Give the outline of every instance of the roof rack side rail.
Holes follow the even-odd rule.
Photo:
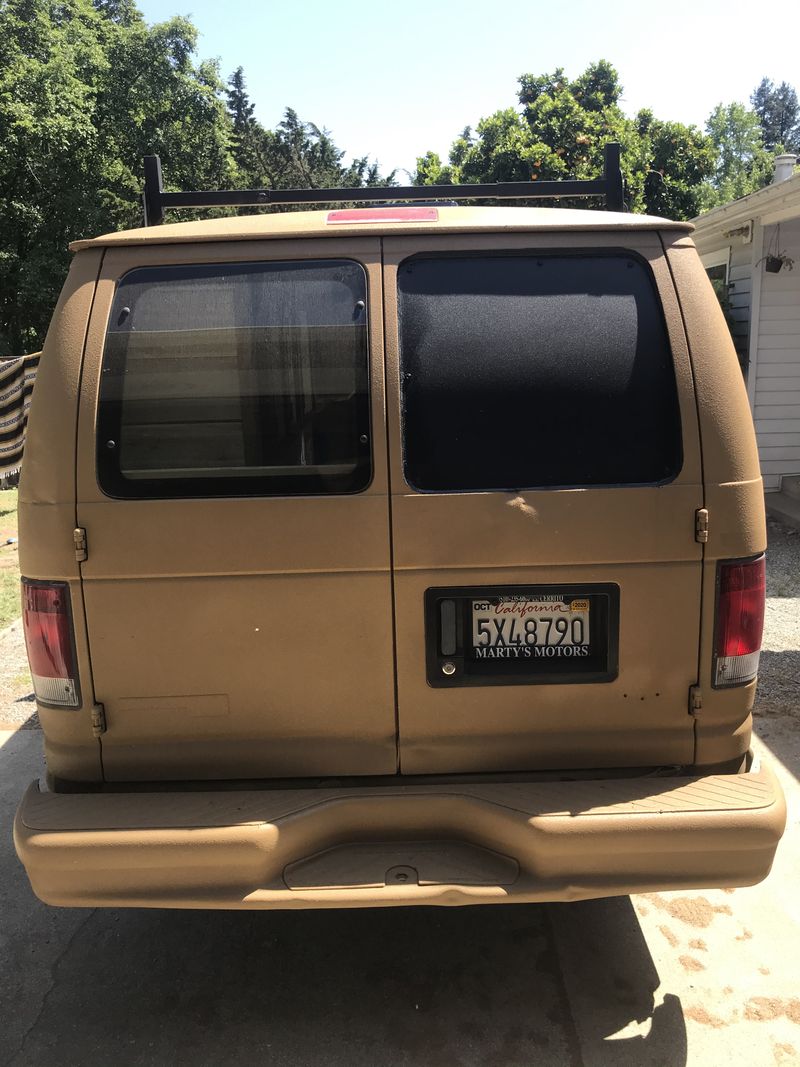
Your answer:
[[[163,223],[165,210],[184,208],[209,208],[331,203],[415,200],[530,199],[558,199],[566,197],[604,197],[609,211],[624,211],[624,189],[620,163],[620,144],[608,142],[604,147],[604,164],[602,178],[588,180],[524,181],[459,185],[441,185],[272,190],[231,190],[164,192],[160,159],[157,155],[144,156],[145,183],[143,197],[145,226],[157,225]]]

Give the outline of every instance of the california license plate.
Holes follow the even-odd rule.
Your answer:
[[[588,598],[545,594],[538,596],[512,594],[490,598],[472,599],[471,606],[472,655],[477,660],[515,660],[520,661],[578,659],[591,655],[591,637],[590,602]]]
[[[595,683],[612,681],[618,674],[619,587],[612,583],[569,584],[560,585],[474,586],[428,588],[425,594],[426,671],[428,683],[434,687],[501,685]]]

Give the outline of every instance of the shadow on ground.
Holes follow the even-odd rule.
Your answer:
[[[551,907],[432,909],[288,913],[87,912],[56,962],[51,990],[14,1063],[87,1063],[113,1058],[116,1064],[203,1064],[268,1062],[272,1064],[497,1064],[582,1064],[581,1047],[591,1046],[591,1063],[681,1066],[686,1063],[686,1035],[678,997],[669,997],[654,1011],[653,992],[659,981],[628,899],[562,906],[555,922],[571,940],[572,963],[583,986],[592,975],[592,1003],[577,995],[582,1017],[574,1022],[554,943]],[[648,1036],[606,1041],[630,1022],[652,1020]]]
[[[52,1061],[67,1065],[112,1061],[117,1065],[209,1064],[332,1065],[514,1065],[626,1067],[685,1067],[686,1029],[678,996],[654,996],[660,981],[629,898],[566,905],[285,912],[214,912],[50,909],[35,900],[13,853],[9,823],[24,784],[20,758],[24,754],[28,778],[39,772],[38,734],[17,732],[0,751],[0,790],[3,794],[0,863],[6,873],[1,890],[5,970],[0,981],[0,1062],[19,1065]]]
[[[800,711],[800,650],[773,651],[765,650],[761,654],[758,687],[754,715],[754,730],[786,768],[795,778],[800,779],[800,731],[798,727],[798,715]]]

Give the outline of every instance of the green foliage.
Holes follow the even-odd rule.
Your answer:
[[[21,615],[21,598],[19,573],[15,570],[0,570],[0,629],[4,628],[16,620]]]
[[[185,187],[229,182],[233,176],[228,150],[228,126],[215,68],[191,61],[197,33],[188,20],[178,18],[148,28],[131,3],[82,0],[8,0],[0,9],[0,184],[4,191],[4,208],[0,222],[0,345],[15,355],[40,345],[69,261],[68,244],[72,239],[138,223],[141,159],[148,150],[161,153],[169,179]]]
[[[770,182],[773,171],[773,158],[764,146],[762,129],[757,115],[740,103],[735,102],[727,105],[719,104],[708,119],[707,129],[716,149],[717,158],[711,185],[704,190],[703,207],[709,208],[743,196],[764,186]]]
[[[287,107],[283,120],[274,131],[265,129],[254,116],[255,109],[248,95],[243,71],[241,67],[229,78],[227,96],[228,112],[233,131],[232,153],[237,170],[237,184],[249,188],[307,188],[352,187],[394,183],[394,173],[385,178],[380,175],[377,164],[371,163],[367,157],[353,160],[346,167],[343,162],[345,153],[337,148],[329,132],[301,119],[293,109]]]
[[[0,282],[0,354],[19,354],[39,348],[69,262],[68,244],[72,239],[139,224],[143,154],[160,154],[168,189],[246,187],[292,188],[394,184],[394,173],[385,178],[367,157],[346,161],[328,131],[287,110],[274,131],[259,123],[241,66],[224,83],[216,64],[196,59],[197,30],[185,17],[149,26],[132,0],[0,0]],[[452,144],[447,162],[431,151],[417,159],[416,183],[437,184],[595,177],[601,171],[603,145],[612,139],[622,145],[622,166],[630,209],[682,219],[763,186],[772,178],[771,152],[800,146],[800,110],[794,88],[763,79],[751,98],[752,112],[740,104],[719,105],[708,120],[707,131],[657,118],[647,109],[630,118],[621,110],[622,88],[616,69],[601,59],[571,81],[561,67],[543,75],[523,74],[518,80],[518,105],[500,110],[462,131]]]
[[[651,112],[643,110],[638,113],[636,122],[641,138],[641,155],[639,159],[643,181],[643,197],[649,213],[658,216],[679,219],[693,218],[704,206],[705,188],[714,168],[715,156],[713,142],[696,127],[655,119]]]
[[[346,166],[329,133],[303,121],[290,109],[277,131],[265,130],[256,120],[241,67],[225,86],[215,63],[196,60],[197,31],[188,19],[179,17],[148,26],[131,0],[0,0],[0,189],[4,190],[0,225],[0,353],[20,354],[40,347],[69,262],[69,241],[141,223],[142,156],[151,152],[161,156],[167,189],[279,186],[363,185],[381,181],[377,168],[364,157]],[[188,211],[170,217],[193,217]]]
[[[0,630],[8,625],[21,614],[21,605],[18,560],[17,546],[5,546],[5,539],[17,536],[17,515],[18,489],[0,490]]]
[[[764,144],[768,150],[777,152],[781,151],[800,152],[800,107],[796,91],[792,86],[783,81],[777,88],[772,81],[765,76],[756,88],[749,99],[761,127]]]
[[[701,187],[714,171],[714,147],[710,139],[695,127],[657,120],[648,110],[631,119],[620,108],[622,89],[616,69],[604,59],[590,65],[578,78],[571,82],[562,68],[543,75],[523,74],[519,79],[519,108],[507,108],[481,120],[474,133],[468,128],[452,145],[447,166],[431,151],[417,160],[417,184],[559,179],[569,177],[584,179],[597,177],[602,168],[603,148],[608,141],[618,141],[622,147],[622,168],[631,209],[674,218],[692,217],[701,207]],[[604,206],[599,203],[580,201],[580,206]]]

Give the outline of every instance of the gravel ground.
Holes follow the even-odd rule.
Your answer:
[[[8,729],[18,727],[25,729],[39,729],[23,637],[21,620],[17,619],[14,623],[0,631],[0,728]]]
[[[767,583],[767,598],[763,647],[760,663],[758,690],[755,711],[757,717],[795,715],[800,709],[800,531],[771,520],[768,524]]]
[[[800,531],[769,520],[769,549],[767,557],[767,599],[763,648],[755,713],[756,717],[793,716],[800,707]],[[17,621],[0,632],[0,728],[15,728],[38,729],[38,721],[29,678],[21,622]]]

